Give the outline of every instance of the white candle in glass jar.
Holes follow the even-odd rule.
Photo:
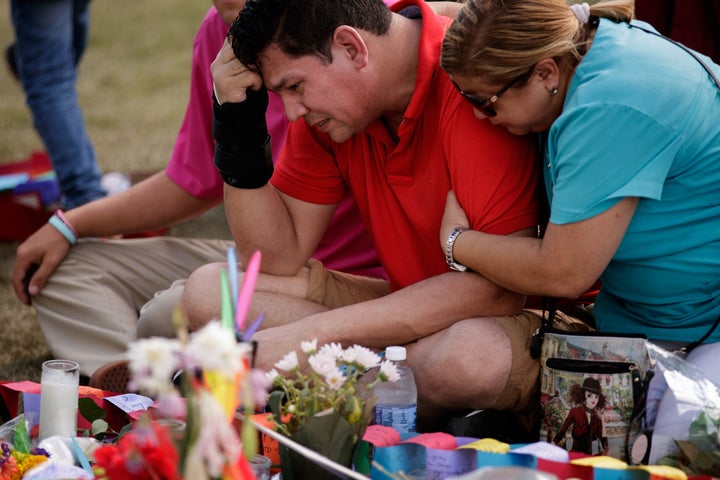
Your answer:
[[[43,363],[43,368],[41,380],[40,417],[39,440],[55,435],[64,436],[76,436],[77,430],[77,422],[79,375],[79,366],[77,362],[65,360],[51,360]]]

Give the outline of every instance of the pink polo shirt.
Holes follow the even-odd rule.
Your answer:
[[[209,67],[224,43],[228,28],[213,6],[208,12],[194,40],[191,74],[190,97],[183,122],[179,131],[166,172],[169,178],[190,194],[200,198],[221,198],[223,194],[223,183],[213,164],[214,142],[212,135],[212,79]],[[387,278],[373,247],[371,239],[361,218],[356,204],[352,196],[348,195],[342,199],[332,220],[313,257],[319,259],[329,268],[356,274]],[[288,125],[280,97],[269,91],[269,104],[266,116],[268,128],[271,137],[273,156],[277,157],[284,144]]]

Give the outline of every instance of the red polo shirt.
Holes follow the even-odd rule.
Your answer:
[[[422,11],[422,32],[418,55],[418,71],[415,90],[398,131],[399,141],[395,142],[380,119],[369,125],[367,129],[342,143],[335,143],[325,134],[309,127],[303,120],[292,123],[271,183],[282,192],[303,201],[320,204],[338,203],[348,188],[352,191],[375,244],[379,257],[389,276],[394,290],[448,271],[439,241],[439,229],[448,190],[453,189],[470,219],[472,228],[494,234],[506,234],[538,224],[534,138],[513,136],[503,128],[475,118],[470,104],[461,97],[439,65],[440,49],[448,19],[436,16],[423,0],[405,0],[392,5],[394,11],[416,4]]]

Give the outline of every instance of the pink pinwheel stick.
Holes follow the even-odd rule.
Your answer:
[[[251,257],[247,266],[238,298],[235,320],[236,332],[243,332],[246,319],[248,313],[260,268],[261,255],[260,251],[255,251]]]

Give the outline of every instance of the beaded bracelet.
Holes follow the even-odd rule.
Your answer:
[[[69,223],[65,218],[61,210],[55,211],[55,214],[48,219],[48,223],[52,226],[68,241],[71,246],[77,243],[78,236],[75,230]]]

